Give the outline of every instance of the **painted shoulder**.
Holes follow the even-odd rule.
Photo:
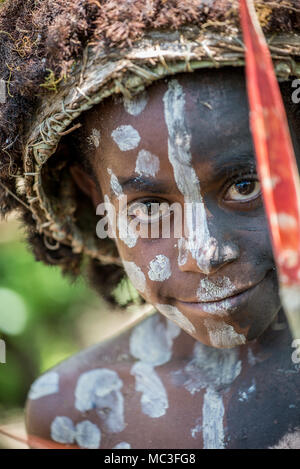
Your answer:
[[[121,443],[128,444],[124,439],[130,422],[130,433],[137,431],[134,423],[137,407],[142,408],[142,414],[155,419],[165,414],[168,407],[167,393],[159,375],[155,372],[155,367],[166,364],[171,361],[173,340],[181,333],[179,327],[168,321],[161,321],[160,315],[155,314],[146,319],[136,326],[117,337],[83,351],[66,360],[44,374],[33,383],[29,392],[26,407],[26,427],[29,435],[63,444],[76,444],[84,448],[112,448]]]

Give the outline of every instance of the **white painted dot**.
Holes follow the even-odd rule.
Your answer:
[[[155,177],[155,176],[159,170],[160,164],[159,158],[148,151],[144,150],[141,150],[138,154],[138,156],[136,162],[135,172],[142,176],[142,175]]]
[[[171,277],[171,268],[169,258],[164,255],[158,255],[150,262],[149,267],[148,275],[151,281],[157,281],[161,282],[166,280]]]
[[[143,112],[143,111],[146,107],[148,100],[148,96],[146,91],[140,93],[136,96],[129,99],[125,97],[124,98],[124,107],[127,113],[128,113],[133,116],[137,116]]]
[[[59,377],[58,373],[54,372],[49,372],[38,378],[34,383],[33,383],[31,387],[28,395],[29,399],[34,400],[42,398],[42,397],[58,393],[59,389]]]
[[[121,151],[127,151],[132,150],[138,147],[141,139],[139,134],[137,130],[130,125],[122,125],[117,128],[113,131],[111,135],[113,139],[118,146]]]
[[[78,444],[81,448],[90,449],[98,449],[100,446],[101,437],[101,433],[100,429],[90,421],[86,420],[81,422],[76,425],[76,435],[75,437]]]
[[[113,449],[131,449],[131,445],[129,443],[125,442],[121,442],[119,443],[116,445],[115,445]]]
[[[76,430],[72,420],[65,416],[57,416],[51,424],[51,437],[53,441],[64,444],[72,444],[75,439]]]

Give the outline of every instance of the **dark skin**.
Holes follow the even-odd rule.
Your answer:
[[[200,266],[190,252],[182,266],[178,262],[178,238],[139,239],[132,248],[120,239],[115,239],[122,261],[135,263],[145,275],[147,285],[141,295],[151,304],[169,305],[178,309],[194,328],[188,333],[182,331],[173,342],[172,357],[168,362],[155,368],[165,387],[169,401],[168,411],[161,418],[151,418],[141,411],[140,392],[135,390],[135,378],[129,373],[135,360],[129,349],[130,330],[116,338],[73,357],[55,368],[61,378],[60,393],[27,402],[27,425],[29,434],[50,438],[49,428],[54,418],[59,415],[68,416],[76,423],[87,418],[99,426],[99,418],[94,409],[83,414],[74,408],[74,389],[80,375],[89,370],[103,367],[116,371],[123,382],[126,429],[120,433],[102,432],[101,448],[113,448],[119,441],[126,441],[134,448],[207,448],[207,433],[201,412],[208,386],[191,393],[183,384],[184,379],[174,379],[192,359],[194,346],[198,342],[205,344],[204,350],[214,347],[217,351],[212,360],[220,361],[225,348],[234,348],[241,363],[241,372],[225,386],[214,387],[224,406],[223,430],[225,448],[260,448],[274,446],[289,431],[294,432],[300,422],[296,409],[300,406],[299,371],[291,360],[292,339],[280,305],[276,273],[260,189],[249,126],[247,100],[243,75],[239,72],[217,71],[175,77],[185,93],[185,120],[190,136],[191,165],[198,177],[205,209],[205,217],[210,235],[217,241],[218,249],[207,255]],[[73,176],[79,187],[92,198],[95,206],[102,202],[106,193],[118,211],[119,201],[111,186],[111,174],[115,175],[121,184],[127,182],[122,188],[129,206],[135,202],[177,202],[183,206],[185,199],[174,178],[174,169],[168,156],[168,127],[165,120],[163,98],[167,90],[167,82],[161,82],[148,89],[148,104],[139,116],[129,115],[121,104],[109,100],[91,110],[85,117],[87,136],[96,128],[101,132],[100,145],[92,151],[91,159],[97,184],[79,168],[72,168]],[[141,136],[139,147],[123,152],[112,139],[111,133],[120,125],[131,125]],[[138,179],[135,170],[138,153],[142,148],[159,157],[159,169],[154,179],[147,176]],[[170,259],[171,274],[169,278],[161,282],[150,280],[148,274],[150,262],[159,254]],[[201,284],[200,294],[205,295],[205,286],[214,284],[221,288],[210,293],[209,312],[196,293]],[[256,390],[251,398],[245,398],[242,390],[253,388],[253,382]],[[300,161],[299,142],[291,128],[297,157]],[[232,297],[226,308],[221,300]],[[205,384],[205,373],[200,363],[199,368]],[[159,321],[165,325],[167,319],[161,314]],[[192,434],[196,422],[201,428]],[[289,118],[293,126],[293,116],[289,113]]]

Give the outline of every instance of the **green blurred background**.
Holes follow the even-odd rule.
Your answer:
[[[26,397],[31,384],[37,376],[64,359],[80,350],[101,340],[126,327],[140,315],[140,307],[133,308],[127,312],[114,310],[89,289],[82,278],[71,284],[69,280],[61,275],[59,268],[46,266],[40,262],[36,262],[25,243],[21,228],[14,216],[7,222],[0,222],[0,338],[6,342],[6,364],[0,364],[0,425],[11,424],[14,432],[23,426],[23,410]],[[6,447],[7,443],[0,438],[0,447]]]

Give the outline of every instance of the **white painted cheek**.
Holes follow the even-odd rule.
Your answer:
[[[146,91],[144,91],[137,96],[130,99],[124,97],[124,107],[127,113],[133,116],[137,116],[143,112],[143,111],[146,107],[148,100],[148,96]]]
[[[207,278],[201,279],[199,287],[197,291],[197,296],[199,301],[203,302],[208,301],[212,301],[225,298],[235,291],[235,287],[228,277],[217,278],[214,282]]]
[[[148,275],[150,279],[150,280],[155,281],[161,282],[166,280],[170,278],[171,276],[171,267],[170,263],[169,258],[164,255],[157,255],[151,262],[150,260]]]
[[[116,445],[115,445],[113,449],[131,449],[131,445],[129,443],[125,442],[121,442],[119,443]]]
[[[106,430],[113,433],[120,432],[125,428],[124,415],[124,399],[120,390],[123,384],[118,375],[115,371],[103,368],[99,369],[91,370],[82,374],[78,380],[75,391],[75,406],[79,411],[84,412],[95,409]]]
[[[155,307],[170,320],[175,322],[181,329],[185,330],[188,334],[192,334],[196,332],[196,330],[194,326],[179,310],[179,309],[171,305],[163,304],[156,304]]]
[[[155,177],[158,171],[159,171],[160,163],[159,158],[148,151],[144,150],[141,150],[138,154],[138,156],[136,162],[135,172],[141,176],[150,176]]]
[[[135,327],[130,338],[130,351],[132,356],[152,366],[158,366],[167,363],[170,359],[172,355],[172,349],[173,341],[180,333],[180,328],[170,321],[167,322],[166,326],[161,322],[159,316],[152,316]]]
[[[203,324],[206,326],[210,341],[212,346],[216,347],[225,348],[229,348],[244,344],[245,344],[246,340],[245,336],[236,332],[232,326],[220,321],[216,321],[212,319],[206,319]]]
[[[221,395],[213,389],[208,388],[205,393],[204,397],[203,408],[203,437],[204,449],[224,449],[224,430],[223,426],[224,408],[223,400]]]
[[[158,418],[164,415],[169,407],[167,393],[161,380],[150,364],[142,362],[136,362],[131,370],[131,374],[135,376],[136,380],[136,386],[135,384],[136,391],[142,393],[141,400],[141,404],[142,412],[152,418]]]
[[[127,151],[132,150],[138,147],[139,144],[141,139],[139,134],[137,130],[135,129],[130,125],[122,125],[114,130],[111,135],[113,139],[118,146],[121,151]]]
[[[45,396],[51,395],[59,392],[59,377],[58,373],[54,372],[48,372],[36,380],[32,385],[29,392],[28,396],[30,400],[34,400],[39,399]]]
[[[146,285],[146,279],[144,274],[140,267],[139,267],[133,262],[127,261],[123,261],[123,264],[126,272],[130,280],[135,288],[142,293],[146,292],[145,291]]]
[[[99,130],[95,129],[92,129],[91,135],[87,138],[89,144],[95,147],[96,148],[98,148],[100,144],[101,139],[101,135]]]

